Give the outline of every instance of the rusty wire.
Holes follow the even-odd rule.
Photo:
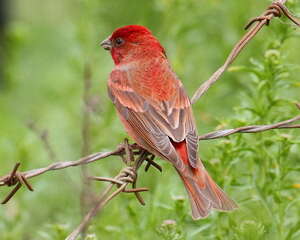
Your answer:
[[[47,167],[36,169],[23,172],[19,172],[17,171],[21,163],[16,163],[13,169],[10,174],[6,175],[7,176],[0,177],[0,187],[5,185],[9,187],[17,185],[9,194],[2,203],[3,204],[7,203],[12,196],[19,190],[22,185],[25,185],[30,191],[34,191],[32,187],[27,180],[27,179],[38,176],[47,172],[50,171],[58,170],[70,167],[78,166],[83,165],[106,158],[110,156],[115,156],[113,155],[122,156],[125,154],[125,149],[124,144],[120,144],[116,150],[108,152],[100,152],[92,154],[75,161],[58,162],[51,164]],[[133,144],[129,147],[134,150],[141,149],[137,144]]]
[[[97,177],[93,180],[107,181],[111,183],[107,188],[101,195],[96,202],[95,206],[87,213],[81,222],[78,226],[65,240],[75,240],[83,231],[88,225],[92,219],[109,201],[122,192],[127,193],[134,193],[138,201],[143,205],[145,205],[145,202],[139,192],[148,191],[148,188],[136,188],[137,174],[138,169],[142,164],[149,156],[151,157],[153,155],[144,150],[138,153],[137,159],[134,159],[135,154],[132,147],[125,138],[124,146],[126,162],[130,167],[124,168],[116,177],[112,179],[108,178],[99,178]],[[113,184],[115,184],[119,187],[114,192],[109,195],[108,194],[112,188]],[[132,185],[133,189],[125,189],[131,183]]]
[[[17,171],[21,163],[16,164],[10,174],[0,177],[0,187],[5,185],[9,187],[16,185],[16,186],[8,195],[2,203],[3,204],[7,203],[12,196],[24,185],[31,191],[34,190],[27,180],[28,179],[45,173],[49,171],[59,170],[65,168],[88,164],[111,156],[117,156],[124,157],[125,153],[129,154],[130,157],[123,161],[126,163],[138,162],[138,169],[143,161],[147,162],[145,169],[146,172],[151,165],[160,171],[163,169],[158,164],[153,161],[154,156],[143,150],[136,144],[128,144],[127,139],[124,144],[120,144],[116,150],[108,152],[101,152],[95,153],[75,161],[70,161],[53,163],[46,167],[22,172]],[[276,129],[300,128],[300,124],[292,124],[300,120],[300,115],[293,118],[273,124],[267,125],[262,125],[248,126],[231,129],[220,130],[212,132],[199,136],[199,140],[208,140],[226,137],[233,134],[240,133],[256,133]],[[122,183],[114,178],[95,177],[91,175],[90,179],[110,182],[116,184]],[[133,160],[134,156],[139,156],[139,160]],[[297,106],[300,110],[300,106],[298,103]]]
[[[266,131],[274,129],[279,129],[296,128],[300,128],[300,124],[291,124],[297,121],[300,121],[300,115],[297,116],[291,119],[280,122],[274,124],[266,125],[257,125],[242,127],[231,129],[221,130],[213,132],[199,136],[199,140],[207,140],[216,139],[221,137],[225,137],[236,133],[254,133]],[[300,105],[296,103],[297,108],[300,110]]]
[[[226,60],[224,64],[212,74],[212,76],[199,87],[194,94],[191,100],[193,104],[216,82],[227,69],[229,66],[236,58],[243,49],[256,35],[265,25],[269,25],[270,21],[275,17],[279,17],[284,15],[290,19],[295,24],[300,27],[300,21],[294,17],[292,15],[289,11],[284,5],[287,0],[280,0],[278,1],[274,1],[261,16],[254,18],[247,24],[245,28],[248,29],[255,23],[257,24],[251,28],[241,39],[233,48]]]
[[[19,172],[20,163],[17,163],[9,174],[0,178],[0,186],[6,186],[10,187],[15,186],[11,192],[7,195],[2,204],[7,203],[22,186],[26,186],[29,191],[34,191],[28,179],[45,173],[51,171],[77,166],[84,165],[112,156],[120,156],[127,167],[120,172],[116,177],[110,178],[90,176],[89,179],[99,181],[105,181],[110,183],[108,187],[101,193],[92,209],[88,212],[79,225],[65,240],[75,240],[89,224],[91,220],[109,201],[122,192],[127,193],[134,193],[139,202],[144,206],[145,203],[139,192],[148,191],[148,188],[136,188],[137,176],[137,170],[141,167],[143,162],[147,163],[145,169],[146,172],[151,165],[160,171],[163,169],[154,161],[154,156],[143,149],[136,144],[129,144],[126,139],[125,142],[117,147],[116,150],[107,152],[98,152],[82,158],[76,161],[56,162],[46,167],[23,172]],[[297,25],[300,26],[299,20],[292,16],[284,5],[287,0],[280,0],[272,3],[262,15],[251,20],[246,27],[248,29],[255,24],[235,46],[226,60],[223,66],[218,69],[208,80],[201,85],[192,98],[192,104],[196,101],[216,82],[247,44],[261,29],[265,25],[269,24],[273,17],[278,17],[284,15]],[[300,120],[300,115],[291,119],[281,122],[275,124],[250,126],[216,131],[200,136],[198,140],[207,140],[220,138],[239,133],[256,133],[274,129],[293,128],[300,128],[300,124],[292,124]],[[109,194],[115,184],[118,189]],[[133,184],[131,189],[126,189],[129,184]],[[298,108],[300,109],[299,103]]]

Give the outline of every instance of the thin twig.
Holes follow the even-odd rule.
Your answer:
[[[87,155],[90,151],[90,111],[91,113],[90,106],[90,101],[91,95],[90,97],[91,83],[91,70],[89,64],[85,64],[84,68],[83,79],[83,85],[84,83],[82,99],[83,103],[83,111],[82,109],[83,115],[82,124],[81,128],[82,140],[82,147],[81,151],[82,155],[83,156]]]
[[[55,162],[56,161],[58,161],[58,159],[57,155],[51,145],[49,140],[49,136],[48,131],[44,129],[42,130],[41,130],[36,126],[35,122],[31,121],[27,123],[28,128],[31,130],[38,136],[42,143],[48,155],[49,159]]]
[[[90,153],[90,142],[91,138],[90,129],[90,121],[91,117],[90,114],[91,112],[89,108],[90,97],[91,83],[91,70],[89,64],[86,63],[84,67],[83,78],[83,85],[84,85],[83,89],[82,100],[83,104],[82,115],[83,116],[81,125],[82,147],[81,152],[81,156],[85,156]],[[81,172],[82,184],[80,194],[80,201],[81,213],[83,217],[85,215],[88,208],[94,200],[94,194],[91,189],[91,185],[88,177],[89,175],[89,170],[87,165],[81,165]],[[82,234],[85,235],[86,229],[82,229]]]
[[[34,121],[29,121],[27,124],[27,126],[32,132],[36,134],[36,135],[40,140],[48,156],[48,158],[54,162],[58,162],[59,160],[58,155],[55,151],[50,141],[49,136],[49,131],[46,129],[40,129]],[[69,184],[73,189],[77,191],[78,189],[78,184],[74,182],[72,178],[67,174],[64,174],[63,177]],[[26,179],[23,175],[23,177],[25,180],[25,184],[29,182],[26,181]]]
[[[284,5],[288,0],[280,0],[278,1],[274,1],[263,15],[254,19],[247,25],[247,29],[251,24],[256,22],[256,25],[248,31],[234,47],[227,58],[224,64],[206,81],[200,86],[194,94],[191,101],[194,103],[217,81],[226,70],[229,66],[236,58],[243,49],[256,35],[262,28],[263,26],[268,25],[271,20],[275,17],[279,17],[283,14],[286,16],[297,25],[300,26],[300,21],[291,15],[288,10]]]

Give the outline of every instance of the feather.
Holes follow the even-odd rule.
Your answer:
[[[155,153],[166,158],[179,168],[183,167],[171,141],[176,142],[180,142],[186,139],[187,140],[191,166],[195,166],[198,158],[197,149],[198,149],[197,134],[191,108],[190,101],[185,92],[181,83],[171,69],[166,59],[162,57],[158,59],[153,59],[145,63],[141,66],[137,64],[130,64],[131,67],[123,68],[119,67],[111,73],[109,84],[109,94],[114,102],[119,112],[133,127],[130,131],[138,131],[148,142],[146,149],[150,145],[155,149]],[[134,139],[139,143],[140,139]]]

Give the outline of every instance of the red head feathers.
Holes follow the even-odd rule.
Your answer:
[[[129,40],[133,40],[134,41],[136,37],[137,38],[141,36],[149,35],[151,36],[152,34],[150,30],[143,26],[137,25],[129,25],[117,29],[113,32],[110,38],[111,39],[115,39],[119,37]]]
[[[128,25],[115,30],[108,39],[104,40],[101,44],[106,50],[110,50],[115,64],[119,64],[121,62],[127,62],[144,58],[156,56],[165,56],[165,51],[159,42],[146,27],[138,25]]]

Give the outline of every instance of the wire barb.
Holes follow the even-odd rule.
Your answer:
[[[280,4],[276,2],[273,2],[262,15],[258,17],[256,17],[250,20],[247,24],[244,29],[247,30],[256,22],[264,21],[265,19],[267,27],[270,23],[270,20],[274,17],[281,17],[282,15],[282,9],[281,11],[282,4]]]
[[[285,7],[282,3],[278,2],[273,2],[262,15],[258,17],[251,19],[245,27],[245,30],[248,30],[255,22],[266,21],[266,25],[268,26],[270,22],[270,20],[274,17],[281,17],[283,14],[298,26],[300,26],[300,24],[299,20],[294,17],[289,11],[287,7]]]
[[[30,185],[25,176],[21,173],[17,171],[21,164],[22,163],[16,163],[12,170],[10,174],[1,178],[0,179],[0,186],[5,186],[5,185],[9,187],[16,185],[9,193],[1,203],[2,204],[6,204],[17,192],[22,186],[23,185],[25,185],[29,191],[34,191],[32,186]]]
[[[123,169],[114,179],[97,177],[92,177],[92,179],[102,181],[107,181],[111,183],[111,184],[101,195],[95,205],[87,214],[79,225],[65,240],[75,240],[79,236],[89,223],[94,215],[95,216],[112,198],[123,192],[126,193],[134,193],[138,201],[143,205],[145,205],[145,202],[139,192],[148,191],[148,188],[136,188],[137,172],[139,168],[149,154],[147,151],[139,147],[135,144],[130,145],[127,139],[125,139],[123,147],[124,147],[124,151],[120,151],[119,155],[123,158],[124,152],[125,150],[125,159],[130,159],[131,155],[133,158],[134,167],[131,162],[125,161],[129,166]],[[108,194],[115,183],[119,188],[109,196]],[[125,189],[131,183],[132,185],[132,189]],[[134,153],[134,150],[138,150],[138,153]],[[138,155],[136,160],[133,156]]]
[[[147,163],[144,170],[145,170],[146,173],[149,169],[151,165],[152,166],[158,170],[158,171],[162,172],[162,167],[158,164],[155,162],[154,161],[155,155],[152,154],[144,160],[148,161],[147,162]]]

